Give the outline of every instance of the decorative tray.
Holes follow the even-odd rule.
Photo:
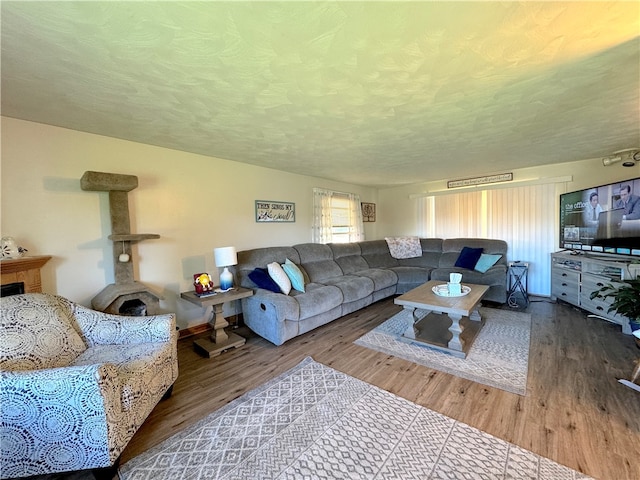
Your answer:
[[[467,295],[471,291],[470,287],[463,285],[461,287],[462,292],[459,294],[450,294],[448,291],[448,286],[445,284],[432,287],[432,290],[436,295],[444,297],[458,297]]]

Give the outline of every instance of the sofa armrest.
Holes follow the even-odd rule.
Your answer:
[[[80,305],[76,305],[74,311],[76,322],[84,339],[88,346],[115,344],[134,344],[152,342],[169,342],[177,339],[175,314],[166,314],[146,316],[126,316],[109,314],[89,309]]]
[[[99,463],[106,466],[112,464],[116,459],[112,453],[122,414],[116,367],[110,364],[103,364],[24,371],[0,371],[0,415],[3,425],[2,441],[0,441],[1,458],[10,472],[3,469],[3,473],[12,477],[28,475],[36,466],[32,463],[41,462],[59,465],[58,453],[63,451],[68,454],[69,470],[80,470]]]
[[[246,305],[250,311],[269,313],[271,318],[275,318],[279,322],[283,322],[287,319],[292,320],[297,320],[300,314],[298,302],[293,298],[285,294],[272,292],[264,289],[256,289],[253,296],[243,299],[243,305]],[[243,306],[243,315],[245,313]]]

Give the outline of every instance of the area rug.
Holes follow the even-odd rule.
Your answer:
[[[120,467],[121,480],[230,479],[396,479],[400,480],[455,479],[527,479],[572,480],[589,478],[573,470],[469,426],[306,358],[297,366],[264,385],[244,395]]]
[[[362,346],[473,381],[520,395],[526,394],[531,321],[530,314],[489,308],[481,308],[480,312],[486,323],[479,333],[466,358],[459,358],[441,351],[430,348],[422,344],[416,344],[399,337],[405,331],[412,314],[407,310],[403,310],[370,332],[356,340],[356,344]]]

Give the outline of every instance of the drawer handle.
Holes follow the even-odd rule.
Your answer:
[[[562,276],[565,277],[568,275],[566,273],[562,273]]]
[[[568,295],[564,292],[560,295],[564,296]]]
[[[604,284],[599,282],[595,284],[597,285],[595,286],[602,287],[604,286]]]
[[[563,286],[565,287],[569,285],[565,283],[562,283],[562,287]]]
[[[600,311],[604,310],[603,307],[599,306],[597,306],[596,309]]]

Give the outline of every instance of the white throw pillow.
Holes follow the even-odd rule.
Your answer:
[[[288,295],[292,287],[291,282],[285,271],[283,269],[280,264],[276,262],[273,262],[267,265],[267,269],[270,276],[276,283],[284,294]]]

